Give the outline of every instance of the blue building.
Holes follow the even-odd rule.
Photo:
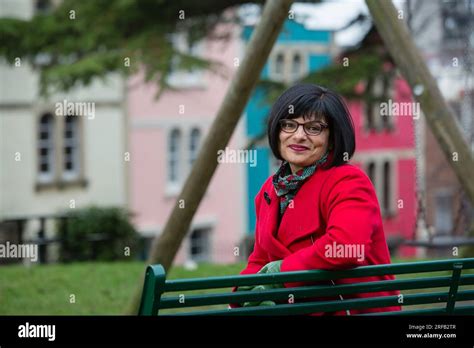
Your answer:
[[[262,72],[261,79],[283,82],[290,84],[301,77],[329,65],[335,55],[334,34],[333,30],[309,29],[304,25],[294,20],[287,20],[271,52]],[[268,145],[267,135],[256,145],[258,165],[254,166],[247,165],[247,190],[248,222],[247,231],[250,237],[254,235],[256,218],[255,212],[254,199],[265,180],[277,170],[280,164],[273,155]],[[258,86],[245,108],[245,115],[246,135],[249,140],[266,134],[266,121],[271,105],[264,102],[264,90]],[[245,26],[242,33],[242,38],[245,42],[249,41],[254,27]]]

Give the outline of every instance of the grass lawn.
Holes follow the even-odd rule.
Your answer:
[[[122,314],[135,289],[145,268],[145,263],[139,262],[92,263],[85,263],[45,265],[34,266],[29,268],[20,265],[0,267],[0,315],[113,315]],[[219,265],[203,264],[193,271],[186,270],[181,267],[174,267],[170,275],[170,279],[230,275],[238,274],[245,266],[244,262],[230,265]],[[448,275],[450,272],[437,272],[432,275]],[[417,275],[403,275],[396,278],[401,279]],[[429,291],[444,291],[444,287]],[[406,294],[421,291],[402,291]],[[211,308],[225,308],[225,306],[212,306]],[[463,289],[474,289],[472,285]],[[170,309],[162,313],[172,313]],[[409,309],[419,308],[410,305]],[[434,306],[429,305],[424,307],[429,308]]]
[[[120,262],[98,263],[89,262],[71,264],[37,265],[29,268],[19,265],[0,267],[0,315],[112,315],[123,314],[126,307],[145,269],[145,264],[141,262]],[[201,265],[194,271],[188,271],[180,267],[174,267],[171,271],[170,278],[187,278],[238,274],[244,267],[244,263],[229,265]],[[69,301],[74,294],[75,304]]]

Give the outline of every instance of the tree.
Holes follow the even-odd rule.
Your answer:
[[[235,11],[224,11],[233,7],[248,2],[243,0],[205,0],[201,1],[127,0],[112,1],[106,0],[63,0],[55,9],[50,5],[47,10],[35,15],[30,21],[14,18],[0,18],[0,55],[12,64],[17,63],[18,59],[26,60],[39,71],[41,92],[44,96],[56,90],[64,91],[81,84],[89,85],[95,77],[103,77],[112,72],[127,74],[134,73],[140,68],[144,69],[147,81],[155,80],[161,89],[170,88],[166,83],[167,77],[173,68],[180,69],[205,68],[218,71],[219,65],[196,56],[181,52],[174,47],[171,34],[185,31],[191,44],[204,37],[217,40],[227,38],[228,32],[217,35],[214,29],[218,23],[239,21]],[[253,3],[262,3],[264,0],[254,0]]]

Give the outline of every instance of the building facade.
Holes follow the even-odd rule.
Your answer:
[[[139,230],[149,241],[161,233],[175,204],[186,210],[186,202],[179,199],[180,192],[220,106],[243,53],[238,28],[234,28],[230,39],[226,42],[205,39],[191,48],[193,54],[221,63],[221,74],[216,74],[210,71],[184,71],[174,70],[167,82],[175,89],[167,90],[156,100],[157,86],[153,83],[145,83],[141,74],[131,77],[128,86],[128,112],[130,116],[131,172],[130,190],[131,200],[131,208],[135,215],[134,222]],[[193,266],[198,262],[231,263],[240,259],[240,240],[245,227],[243,180],[244,164],[226,162],[219,165],[193,219],[190,229],[175,259],[175,263]],[[243,122],[240,121],[227,147],[235,152],[243,146]],[[177,34],[173,40],[178,49],[187,50],[187,40],[185,34]]]
[[[128,151],[127,118],[124,105],[124,81],[116,76],[109,76],[106,83],[93,82],[91,86],[76,88],[66,93],[53,93],[47,98],[39,95],[39,75],[27,63],[18,58],[12,66],[4,62],[0,64],[0,153],[2,160],[0,174],[0,221],[15,221],[23,230],[20,241],[37,240],[41,222],[45,224],[46,237],[54,237],[54,215],[66,211],[91,205],[127,207],[128,198],[127,185],[128,166],[125,155]],[[15,1],[3,0],[0,9],[0,16],[28,19],[38,11],[46,10],[42,1],[23,0]],[[9,231],[3,238],[11,241],[18,240],[19,230]],[[55,260],[55,253],[50,253],[51,260]]]
[[[472,43],[472,34],[474,30],[474,1],[423,1],[417,0],[405,5],[408,14],[407,23],[417,46],[420,50],[445,99],[450,106],[455,116],[454,122],[470,148],[474,151],[474,78],[473,67],[474,47]],[[474,210],[449,163],[456,157],[446,158],[430,128],[422,117],[416,125],[420,150],[418,164],[420,174],[419,187],[422,219],[427,231],[421,237],[432,242],[433,246],[424,250],[425,254],[432,256],[453,256],[453,246],[467,238],[474,227]],[[437,244],[444,244],[446,247],[433,247]]]

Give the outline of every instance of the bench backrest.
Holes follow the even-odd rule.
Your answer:
[[[147,267],[139,315],[158,315],[160,310],[174,308],[191,308],[186,312],[172,315],[289,315],[391,306],[404,306],[441,303],[446,304],[441,308],[406,310],[399,312],[385,312],[377,315],[424,314],[474,314],[474,305],[462,306],[454,306],[458,301],[474,301],[474,258],[423,261],[358,267],[350,270],[336,271],[315,270],[311,271],[284,272],[276,274],[258,274],[172,280],[167,280],[164,268],[160,265],[151,265]],[[241,286],[303,282],[327,281],[337,279],[385,275],[419,274],[417,276],[404,279],[333,285],[311,285],[298,287],[274,289],[262,291],[245,291],[231,292],[230,287]],[[433,289],[441,287],[440,291],[404,294],[400,296],[390,296],[322,301],[307,301],[311,298],[393,290]],[[291,295],[296,300],[306,298],[305,302],[286,303],[273,306],[242,307],[229,309],[198,310],[190,307],[208,306],[222,304],[252,302],[269,300],[276,301],[287,301]],[[204,294],[187,294],[183,292],[193,290],[207,290]],[[428,272],[448,271],[447,275],[432,275]],[[226,292],[210,290],[228,288]],[[170,291],[175,294],[165,296]]]

